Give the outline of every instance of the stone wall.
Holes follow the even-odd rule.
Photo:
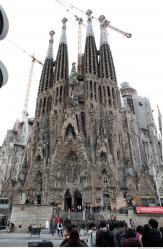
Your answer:
[[[31,206],[23,205],[16,205],[12,207],[11,217],[10,222],[12,222],[15,224],[15,228],[17,231],[26,230],[30,224],[34,224],[39,227],[41,227],[40,226],[44,228],[47,220],[49,221],[52,215],[53,211],[53,207],[51,206],[39,206],[29,205]]]

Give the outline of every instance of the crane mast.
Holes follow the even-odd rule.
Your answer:
[[[29,77],[27,85],[25,98],[24,105],[22,113],[22,121],[24,121],[26,117],[27,115],[28,117],[28,109],[30,94],[32,82],[34,67],[35,62],[39,63],[39,64],[43,65],[44,64],[33,56],[31,55],[29,56],[32,58],[30,70]]]
[[[27,115],[28,117],[28,108],[30,93],[32,81],[33,74],[34,68],[35,59],[33,56],[31,63],[30,71],[29,76],[29,77],[26,90],[24,105],[22,113],[22,121],[25,121],[26,117]]]
[[[29,77],[27,85],[25,98],[24,105],[22,113],[22,121],[24,122],[26,120],[26,116],[28,116],[28,108],[30,93],[32,81],[33,74],[34,68],[34,63],[36,62],[41,65],[43,65],[43,63],[39,60],[34,57],[34,55],[29,54],[27,51],[20,46],[10,39],[8,39],[9,42],[20,50],[27,55],[32,59],[31,64],[30,70]]]

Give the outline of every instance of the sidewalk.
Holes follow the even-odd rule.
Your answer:
[[[40,237],[37,235],[30,235],[30,233],[24,232],[7,232],[7,230],[3,230],[3,233],[2,230],[0,230],[0,239],[18,239],[16,238],[23,239],[37,239],[41,238],[40,239],[59,240],[63,240],[63,237],[59,237],[56,235],[52,236],[51,234],[42,232],[40,233]]]
[[[54,247],[58,247],[61,243],[63,239],[63,237],[59,237],[56,235],[52,236],[51,234],[47,233],[44,231],[41,232],[40,237],[37,235],[32,235],[31,237],[30,233],[22,232],[12,232],[10,233],[5,230],[0,230],[0,247],[9,247],[7,246],[14,247],[18,247],[22,246],[23,247],[27,247],[28,245],[28,241],[31,240],[47,240],[52,241]]]

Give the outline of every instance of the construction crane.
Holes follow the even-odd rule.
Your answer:
[[[79,8],[71,4],[69,4],[65,1],[61,0],[54,0],[63,7],[66,11],[74,16],[77,16],[70,10],[74,9],[82,14],[86,14],[86,12]],[[132,34],[130,33],[128,33],[119,29],[115,27],[110,24],[110,21],[106,20],[106,25],[105,23],[106,27],[107,27],[123,35],[128,38],[131,38],[132,36]],[[99,19],[97,17],[93,16],[91,17],[98,21]]]
[[[78,61],[78,75],[81,75],[82,73],[82,27],[83,25],[86,29],[86,25],[83,23],[83,19],[72,12],[72,9],[74,9],[81,13],[82,14],[86,15],[90,10],[89,10],[86,12],[75,6],[67,3],[66,1],[62,0],[53,0],[56,1],[60,6],[65,9],[67,13],[68,13],[75,18],[76,21],[78,21]],[[121,30],[115,27],[110,24],[110,20],[109,22],[104,16],[99,16],[102,17],[103,17],[104,26],[107,28],[109,28],[123,35],[128,38],[131,38],[131,33],[128,33]],[[93,16],[91,17],[98,21],[99,21],[99,18]],[[91,12],[92,14],[92,11]]]
[[[23,122],[22,130],[21,135],[19,142],[13,143],[14,144],[21,145],[25,146],[27,144],[29,135],[28,115],[28,107],[30,95],[31,88],[33,75],[34,67],[35,62],[36,62],[41,65],[43,65],[43,63],[37,59],[36,59],[34,55],[29,54],[28,52],[11,40],[9,39],[7,39],[10,43],[16,47],[24,53],[28,55],[32,60],[31,59],[31,64],[28,81],[27,84],[27,88],[26,88],[24,104],[22,113],[21,122]]]
[[[25,98],[24,105],[22,113],[22,118],[20,119],[24,122],[25,121],[27,116],[28,116],[28,108],[30,93],[32,82],[34,67],[35,62],[36,62],[41,65],[43,65],[43,64],[40,60],[36,59],[34,55],[32,55],[25,50],[14,42],[12,41],[13,40],[7,39],[10,43],[16,47],[24,53],[28,55],[32,60],[31,61],[31,65],[29,75],[27,86],[25,94]]]
[[[30,94],[32,82],[34,67],[35,62],[37,62],[42,65],[43,65],[43,63],[36,59],[34,56],[30,55],[31,59],[32,58],[30,70],[29,75],[27,86],[26,91],[24,105],[22,113],[22,117],[21,120],[24,121],[25,121],[25,120],[28,115],[28,107]]]

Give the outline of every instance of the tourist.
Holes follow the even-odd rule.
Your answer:
[[[81,228],[79,234],[81,238],[82,238],[87,235],[87,232],[85,228],[85,224],[83,223],[82,222]]]
[[[143,228],[143,230],[142,243],[143,247],[149,247],[150,246],[149,233],[150,229],[149,224],[145,224]]]
[[[95,247],[96,245],[96,227],[95,223],[90,223],[89,227],[88,234],[87,242],[89,247]]]
[[[139,225],[138,227],[137,225],[136,232],[136,237],[140,242],[142,245],[142,241],[143,229],[144,231],[143,226]]]
[[[69,227],[65,229],[63,234],[64,240],[61,242],[60,247],[64,247],[64,245],[68,242],[70,235],[70,229],[72,228]]]
[[[96,246],[99,247],[113,247],[115,246],[113,233],[108,229],[105,221],[101,221],[100,224],[100,228],[101,229],[97,230],[96,235]]]
[[[9,232],[14,232],[15,228],[15,227],[14,223],[10,223]]]
[[[78,233],[77,229],[73,228],[70,232],[68,241],[62,246],[67,247],[84,247],[88,246],[86,244],[84,245],[81,241],[79,237],[79,231]]]
[[[155,247],[160,246],[160,242],[162,237],[161,233],[158,229],[158,224],[157,220],[153,219],[150,219],[148,223],[150,228],[149,235],[149,241],[151,248],[152,246]]]
[[[52,219],[50,222],[50,230],[53,237],[56,231],[56,225],[54,220]]]
[[[159,227],[161,228],[159,229],[161,233],[161,237],[163,238],[163,227]]]
[[[65,246],[68,242],[70,238],[70,234],[72,230],[76,230],[78,232],[76,227],[73,223],[69,228],[64,231],[64,239],[60,245],[60,247],[65,247]],[[87,245],[85,241],[81,239],[80,238],[79,236],[80,243],[82,244],[82,247],[87,247]]]
[[[133,230],[135,229],[129,228],[126,230],[126,235],[124,241],[123,247],[141,247],[142,245],[138,239],[136,237],[136,232]]]
[[[126,235],[127,223],[124,221],[119,221],[118,224],[118,233],[117,231],[116,235],[114,235],[115,246],[118,247],[123,247],[124,241]]]
[[[28,227],[28,232],[30,233],[32,229],[32,225],[31,223]]]
[[[60,238],[62,236],[63,238],[63,225],[60,221],[57,225],[57,234]]]

